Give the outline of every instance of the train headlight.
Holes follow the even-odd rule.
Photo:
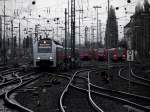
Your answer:
[[[52,60],[53,60],[53,57],[50,56],[49,59]]]
[[[122,57],[125,57],[125,55],[122,55]]]
[[[117,55],[115,54],[112,56],[117,57]]]
[[[40,60],[40,57],[38,55],[37,59]]]

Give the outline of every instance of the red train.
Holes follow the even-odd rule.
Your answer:
[[[124,48],[114,48],[108,49],[104,48],[94,49],[88,49],[84,48],[80,49],[76,48],[75,51],[75,53],[77,60],[84,61],[89,61],[93,60],[101,62],[108,61],[108,52],[109,50],[109,58],[110,58],[109,60],[115,62],[121,62],[126,61],[127,54],[126,53],[126,49]],[[71,60],[71,52],[70,50],[72,49],[67,49],[67,57],[65,57],[69,60]]]
[[[94,52],[94,59],[97,61],[106,61],[107,59],[107,54],[105,49],[104,48],[100,48],[98,49],[94,49],[93,54]]]
[[[92,58],[91,50],[89,49],[80,49],[79,51],[78,49],[80,60],[83,61],[90,61]]]
[[[107,49],[107,59],[108,57],[108,52],[109,50],[109,57],[111,61],[115,62],[119,62],[126,61],[127,54],[126,53],[126,49],[124,48],[112,48],[108,50]]]
[[[109,52],[109,57],[111,61],[116,62],[121,62],[126,61],[127,54],[125,53],[127,52],[125,48],[113,48],[109,49],[103,48],[98,48],[100,49],[95,49],[93,50],[93,54],[94,60],[99,61],[108,61],[108,50]]]

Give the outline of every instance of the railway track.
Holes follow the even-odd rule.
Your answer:
[[[136,75],[133,71],[133,69],[131,69],[131,75],[135,78],[139,80],[149,84],[150,86],[150,80]]]
[[[64,96],[67,91],[68,93],[69,86],[74,88],[82,92],[85,92],[87,95],[87,97],[90,103],[90,107],[91,105],[93,109],[92,111],[94,112],[99,111],[99,112],[103,112],[103,111],[93,100],[91,96],[90,83],[89,74],[90,73],[86,71],[87,73],[85,74],[88,74],[86,78],[82,77],[81,77],[77,75],[79,73],[74,74],[70,81],[70,82],[67,86],[65,90],[63,92],[60,98],[60,104],[62,112],[65,112],[65,109],[63,108],[62,101]],[[88,106],[84,108],[87,108],[92,109],[88,107],[89,105],[89,104],[85,106]],[[85,81],[84,83],[82,82],[81,81],[81,80]],[[67,78],[69,79],[68,75]],[[66,111],[68,111],[67,109]],[[73,109],[72,111],[74,111]],[[81,109],[80,111],[82,111]]]
[[[80,78],[87,80],[88,84],[88,89],[86,88],[80,87],[76,85],[73,84],[69,85],[81,91],[88,92],[89,98],[92,104],[96,109],[96,110],[100,111],[104,111],[102,109],[97,106],[95,102],[91,99],[91,93],[94,94],[95,94],[102,97],[109,98],[109,99],[114,101],[118,101],[124,104],[129,105],[136,108],[140,109],[146,112],[149,112],[150,110],[150,108],[146,107],[150,104],[147,102],[150,102],[150,98],[148,97],[146,97],[138,95],[125,92],[121,91],[112,90],[97,86],[91,83],[89,83],[89,78],[80,76],[74,76]],[[66,88],[65,93],[69,90],[67,89]],[[89,88],[91,92],[90,94],[89,92]],[[64,112],[66,111],[62,109],[63,112]],[[69,80],[69,75],[67,77]],[[61,97],[61,99],[60,102],[62,99]],[[63,107],[62,105],[61,107]]]
[[[118,76],[123,79],[127,81],[131,81],[129,82],[131,83],[142,86],[147,87],[149,88],[150,86],[149,81],[143,78],[139,77],[134,74],[132,70],[130,71],[131,73],[131,75],[129,79],[129,75],[124,76],[120,74],[122,73],[121,72],[126,68],[121,68],[123,69],[120,69]]]
[[[97,99],[106,98],[114,102],[120,102],[127,105],[132,105],[130,106],[146,111],[144,112],[149,112],[149,108],[145,106],[147,106],[148,105],[142,105],[147,103],[144,103],[144,101],[150,102],[150,99],[146,97],[141,96],[123,92],[114,90],[111,90],[94,85],[90,80],[91,74],[89,73],[93,71],[89,70],[84,70],[80,72],[78,71],[77,73],[72,76],[68,74],[56,74],[56,76],[64,78],[68,80],[69,82],[62,94],[59,101],[61,111],[66,112],[71,111],[67,109],[69,108],[67,105],[65,101],[66,101],[66,95],[68,98],[68,92],[70,96],[72,93],[78,96],[80,94],[82,97],[85,97],[84,101],[88,102],[85,108],[87,108],[92,111],[95,112],[97,111],[104,112],[105,108],[103,108],[103,104],[99,103],[95,100],[95,95]],[[31,110],[23,106],[12,100],[10,96],[15,92],[22,88],[23,86],[32,82],[33,82],[34,78],[30,73],[31,77],[30,79],[28,76],[19,76],[21,77],[19,78],[24,80],[24,84],[23,82],[22,84],[20,80],[18,80],[17,86],[13,87],[13,89],[9,89],[9,91],[7,91],[7,96],[5,93],[5,99],[7,103],[7,105],[12,106],[16,108],[16,110],[28,112],[33,112],[33,110]],[[132,100],[131,97],[135,99],[138,99],[136,100]],[[70,92],[70,88],[72,91],[74,92]],[[140,102],[140,103],[135,102],[137,101]],[[140,101],[140,100],[144,100],[141,102]],[[77,92],[78,94],[76,94]],[[82,103],[84,103],[83,101]],[[83,72],[85,73],[82,73]],[[77,97],[76,98],[77,100]],[[80,100],[81,102],[81,99]]]
[[[12,80],[14,76],[12,75],[15,74],[18,72],[22,71],[22,68],[10,68],[5,70],[4,70],[0,72],[0,83],[3,83],[7,81]]]
[[[5,93],[5,100],[6,104],[14,108],[14,107],[18,110],[22,112],[33,112],[33,111],[21,105],[15,101],[10,98],[11,95],[16,91],[18,90],[16,89],[19,89],[24,86],[27,85],[40,78],[42,75],[38,75],[40,76],[36,76],[35,78],[31,77],[30,79],[28,78],[27,80],[22,77],[17,77],[21,80],[20,81],[16,87],[12,89],[11,89]]]
[[[134,106],[138,108],[144,109],[145,110],[149,110],[149,108],[145,107],[150,105],[149,101],[150,103],[150,98],[148,97],[138,95],[126,92],[115,90],[108,89],[103,87],[98,86],[94,84],[90,83],[92,89],[90,90],[94,90],[92,92],[103,96],[107,96],[112,99],[115,99],[126,104]],[[86,79],[85,77],[81,77],[81,78],[85,78]]]
[[[150,111],[150,108],[145,107],[148,106],[149,106],[150,98],[148,97],[146,97],[138,95],[125,92],[119,91],[108,89],[94,85],[95,84],[90,83],[91,87],[91,92],[98,95],[114,100],[121,102],[125,104],[130,105],[137,108],[141,109],[147,112],[148,111]]]
[[[71,96],[73,99],[75,104],[77,103],[75,102],[79,100],[83,103],[79,105],[82,107],[80,108],[81,110],[79,110],[84,112],[85,110],[89,110],[90,112],[90,110],[94,112],[95,110],[96,109],[92,108],[92,100],[90,97],[89,100],[91,103],[91,105],[87,104],[88,100],[86,96],[82,95],[82,97],[81,95],[79,96],[76,92],[78,92],[76,91],[75,91],[74,90],[74,87],[76,89],[77,87],[79,91],[78,91],[80,94],[83,92],[83,90],[78,88],[78,86],[81,86],[83,88],[89,89],[86,87],[87,85],[88,84],[83,81],[88,81],[81,78],[82,79],[78,79],[76,76],[79,74],[84,73],[88,71],[91,71],[89,70],[80,70],[82,71],[78,71],[75,73],[74,74],[72,77],[66,76],[66,78],[70,80],[68,84],[62,93],[60,97],[60,102],[59,100],[60,106],[60,108],[62,112],[70,111],[74,111],[76,110],[71,110],[71,107],[67,107],[66,111],[64,107],[65,104],[62,102],[64,101],[67,94],[71,92],[71,94],[75,94],[74,95],[77,97],[75,98],[74,98]],[[83,105],[84,105],[84,110],[82,110]],[[72,93],[71,91],[71,90],[73,91],[74,91],[74,92]],[[76,109],[79,109],[77,108],[75,109],[78,111],[80,111]],[[80,99],[80,96],[83,98]],[[72,85],[76,85],[75,87]],[[84,92],[86,93],[85,90]]]
[[[8,111],[9,110],[13,110],[14,111],[15,109],[15,112],[21,111],[22,112],[32,112],[32,110],[30,110],[25,107],[21,105],[13,99],[11,97],[12,94],[14,93],[20,88],[33,82],[41,77],[43,75],[40,75],[40,74],[36,76],[34,75],[38,73],[33,72],[31,73],[25,74],[22,76],[18,76],[18,74],[15,74],[15,78],[14,79],[7,82],[4,82],[4,83],[0,85],[0,87],[1,95],[0,93],[1,99],[0,98],[1,102],[4,102],[6,103]],[[3,100],[4,98],[4,101]]]

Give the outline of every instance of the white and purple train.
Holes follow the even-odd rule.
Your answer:
[[[49,38],[45,38],[43,39],[37,40],[33,42],[33,59],[34,67],[56,67],[63,66],[64,62],[63,54],[64,54],[63,46],[62,46],[58,43]]]

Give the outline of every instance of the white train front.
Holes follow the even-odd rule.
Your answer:
[[[34,67],[56,67],[61,66],[65,63],[62,62],[64,61],[63,58],[63,47],[61,45],[54,41],[48,38],[43,38],[45,39],[41,39],[37,41],[34,41],[33,44],[33,57]]]

